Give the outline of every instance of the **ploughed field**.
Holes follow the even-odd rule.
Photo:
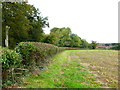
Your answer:
[[[46,68],[41,70],[39,73],[35,74],[35,73],[28,76],[24,78],[24,84],[20,87],[29,88],[117,88],[118,86],[118,51],[112,50],[67,50],[58,54],[52,58],[51,57],[51,62]]]

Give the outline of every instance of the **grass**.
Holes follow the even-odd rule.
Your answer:
[[[38,74],[40,75],[31,75],[27,77],[24,78],[24,84],[20,87],[27,88],[99,88],[104,87],[102,86],[104,85],[99,82],[97,82],[97,79],[93,73],[91,73],[87,67],[81,64],[81,57],[83,53],[83,56],[85,52],[90,52],[88,51],[86,51],[82,50],[84,51],[78,50],[80,51],[74,50],[68,50],[66,51],[65,51],[59,54],[52,58],[52,62],[48,67],[48,68],[43,70]],[[82,54],[79,53],[83,52],[82,53]],[[91,50],[89,51],[91,52]]]
[[[51,63],[47,66],[47,69],[39,70],[40,72],[36,74],[30,74],[29,76],[25,77],[24,78],[24,83],[20,86],[23,88],[102,88],[106,87],[117,88],[118,86],[118,56],[120,56],[120,54],[118,54],[118,51],[112,50],[67,50],[63,52],[58,54],[51,59]],[[0,53],[1,55],[1,50]]]

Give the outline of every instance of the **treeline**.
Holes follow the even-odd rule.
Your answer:
[[[40,13],[39,9],[37,9],[32,5],[25,3],[26,2],[21,3],[13,2],[14,3],[9,2],[5,2],[3,3],[2,4],[2,40],[3,46],[5,46],[6,32],[7,27],[11,28],[9,30],[8,37],[9,35],[9,48],[15,48],[16,44],[17,46],[19,42],[29,41],[34,42],[41,42],[53,44],[57,46],[64,47],[75,47],[86,48],[90,47],[90,45],[86,40],[82,39],[77,35],[72,33],[71,29],[69,27],[65,28],[66,27],[60,28],[54,27],[54,28],[50,30],[50,34],[46,35],[44,32],[43,28],[48,27],[49,27],[48,17],[42,17]]]
[[[120,43],[116,43],[112,48],[111,46],[111,49],[116,50],[120,50]]]
[[[115,46],[115,47],[111,49],[118,49],[119,47],[120,46],[115,43],[111,43],[101,44],[101,45],[94,41],[91,42],[93,43],[89,43],[84,39],[83,39],[76,34],[72,33],[72,30],[68,27],[63,27],[61,28],[55,27],[50,30],[50,34],[45,34],[43,28],[48,27],[49,27],[49,25],[48,18],[42,16],[40,11],[34,7],[34,6],[24,2],[19,3],[17,2],[3,2],[0,6],[2,5],[2,46],[5,47],[6,31],[8,26],[9,28],[9,33],[8,31],[9,41],[9,47],[10,49],[14,49],[20,42],[30,41],[31,42],[40,42],[53,44],[60,47],[67,47],[84,48],[90,48],[95,49],[97,45],[98,46]]]
[[[44,36],[46,37],[44,38],[43,42],[53,44],[60,47],[73,47],[88,48],[89,47],[89,43],[85,40],[80,38],[77,34],[73,34],[70,28],[69,27],[65,28],[66,27],[60,28],[54,27],[54,28],[50,30],[50,34]]]
[[[116,50],[120,50],[120,43],[98,43],[98,46],[110,46],[110,49]]]
[[[115,46],[119,43],[98,43],[98,46]]]

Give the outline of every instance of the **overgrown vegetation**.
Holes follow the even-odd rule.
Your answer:
[[[3,86],[6,86],[14,84],[14,83],[18,78],[13,76],[13,70],[18,67],[19,67],[22,60],[22,58],[20,54],[18,53],[15,52],[17,51],[10,50],[6,48],[0,48],[1,52],[1,56],[0,61],[2,64],[2,79],[3,81],[2,82]]]
[[[1,52],[2,50],[2,55],[1,53],[2,59],[1,57],[0,62],[2,62],[2,69],[3,83],[3,87],[5,87],[10,85],[14,86],[14,85],[18,84],[18,82],[22,81],[21,77],[25,75],[26,72],[31,72],[35,71],[36,66],[39,65],[37,66],[47,63],[49,63],[49,58],[56,54],[56,53],[60,52],[64,50],[64,48],[60,48],[56,46],[50,44],[35,42],[22,42],[14,49],[16,50],[10,50],[7,48],[0,48]]]
[[[54,45],[44,43],[36,42],[22,42],[15,48],[16,52],[17,52],[22,55],[23,60],[22,63],[23,65],[27,65],[31,67],[32,66],[39,64],[43,62],[43,63],[48,62],[49,62],[48,59],[48,57],[50,57],[54,55],[59,52],[63,51],[65,49],[61,48],[60,48]]]

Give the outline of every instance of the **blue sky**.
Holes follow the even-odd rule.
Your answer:
[[[88,40],[86,41],[90,42],[93,40],[98,42],[99,43],[117,43],[118,41],[118,1],[120,0],[29,0],[28,2],[33,5],[40,10],[42,16],[44,17],[48,16],[48,20],[50,24],[50,27],[48,28],[44,28],[46,34],[49,34],[51,28],[56,27],[60,27],[58,28],[65,27],[70,27],[73,33],[77,34],[78,35],[82,38]]]

